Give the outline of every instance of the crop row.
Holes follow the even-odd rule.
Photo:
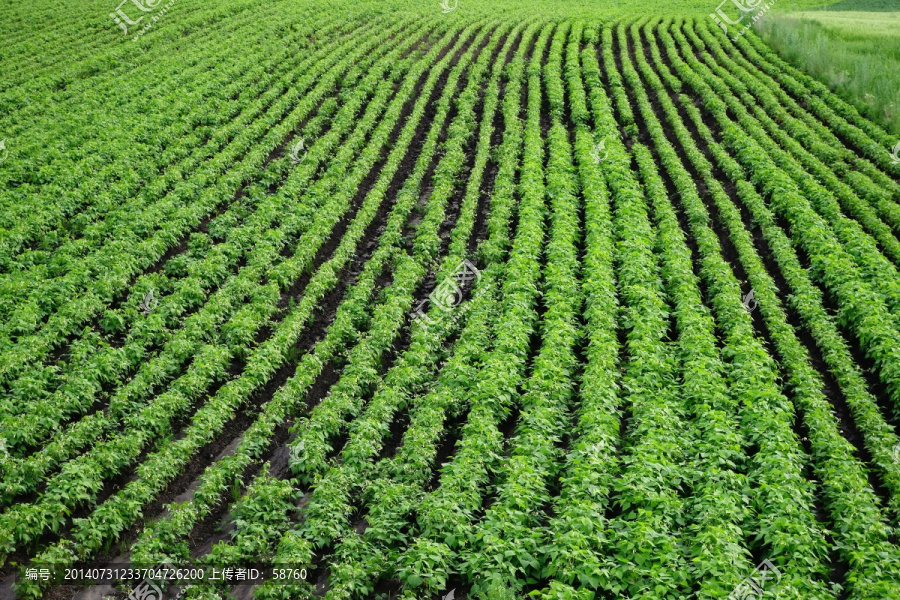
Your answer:
[[[527,107],[520,172],[518,229],[507,264],[507,279],[502,285],[502,303],[496,329],[493,352],[484,358],[468,399],[468,414],[452,459],[441,468],[438,487],[423,496],[416,507],[414,524],[406,544],[396,544],[386,566],[409,586],[407,595],[417,595],[444,589],[449,575],[459,566],[453,561],[459,552],[470,547],[475,524],[474,519],[503,450],[504,442],[500,424],[518,402],[518,388],[523,383],[529,350],[529,340],[537,325],[536,299],[541,266],[538,260],[544,239],[545,192],[543,167],[544,143],[540,135],[541,77],[543,55],[553,27],[546,24],[541,30],[533,47],[527,69]]]
[[[121,378],[137,360],[147,357],[149,348],[164,341],[163,351],[138,371],[137,376],[118,392],[133,399],[135,393],[146,393],[163,383],[170,372],[179,366],[197,344],[207,338],[215,329],[203,329],[226,319],[228,312],[221,313],[223,299],[232,299],[225,308],[241,298],[234,291],[247,288],[247,283],[272,270],[269,263],[277,264],[281,258],[278,253],[310,225],[315,210],[320,207],[322,195],[300,194],[314,173],[318,164],[352,123],[358,106],[372,86],[370,80],[363,82],[361,93],[351,96],[338,115],[331,130],[311,148],[304,163],[296,167],[277,195],[260,197],[261,191],[251,190],[257,209],[244,223],[237,223],[224,234],[225,241],[208,249],[203,259],[187,269],[189,275],[173,283],[173,291],[161,300],[149,318],[136,317],[137,307],[132,307],[112,318],[116,320],[135,319],[133,329],[121,347],[98,349],[91,359],[101,365],[110,363],[117,366]],[[375,102],[369,114],[342,150],[342,153],[359,145],[372,121],[380,114],[376,109],[383,102]],[[185,314],[190,315],[182,322],[182,331],[165,341],[166,325]],[[239,259],[246,260],[250,267],[223,281]],[[204,290],[218,286],[204,306],[191,315],[191,310],[205,301]],[[90,382],[91,362],[83,358],[82,367],[87,372],[81,382]],[[90,397],[80,401],[78,395],[69,390],[70,402],[90,405]],[[318,118],[308,123],[314,132],[320,130],[324,123]],[[293,204],[296,212],[289,218],[283,217],[284,208]],[[336,107],[330,102],[322,117],[329,117]],[[279,227],[271,229],[263,239],[260,233],[280,220]],[[73,388],[89,389],[95,386],[82,384]],[[280,169],[285,169],[285,160],[279,161]],[[317,190],[328,182],[317,184]],[[178,359],[173,361],[173,349]]]
[[[336,598],[357,597],[385,577],[400,576],[413,589],[443,588],[447,575],[434,569],[435,554],[414,554],[404,563],[396,562],[410,540],[412,531],[406,530],[404,524],[423,497],[431,478],[441,436],[446,435],[444,419],[466,411],[465,399],[477,378],[484,354],[492,348],[491,334],[499,312],[496,288],[507,268],[502,259],[508,246],[510,213],[514,206],[512,181],[522,142],[521,124],[517,116],[524,68],[522,60],[537,29],[533,24],[524,31],[515,54],[508,68],[509,77],[503,102],[505,128],[499,168],[493,189],[488,239],[482,244],[480,255],[490,257],[466,307],[465,325],[432,390],[418,400],[410,416],[410,424],[395,455],[378,462],[370,472],[372,477],[358,493],[368,506],[368,526],[364,536],[348,530],[349,522],[342,525],[343,531],[326,529],[329,520],[313,525],[312,533],[327,531],[331,536],[342,535],[334,550],[333,578]],[[489,115],[496,109],[501,61],[495,63],[485,100],[485,115]],[[315,493],[307,521],[332,514],[329,495]],[[297,533],[290,533],[282,539],[278,560],[297,560]],[[486,152],[490,138],[490,119],[483,119],[477,154],[481,156]],[[444,263],[447,267],[463,253],[462,238],[452,241]],[[509,36],[500,56],[506,56],[516,36],[516,31]],[[474,206],[476,187],[470,186],[465,201]],[[278,597],[277,588],[267,590],[269,596]]]
[[[349,525],[351,492],[371,470],[371,460],[381,452],[393,415],[409,402],[431,380],[443,344],[466,316],[442,311],[427,328],[413,324],[409,347],[381,380],[366,407],[358,404],[366,394],[366,387],[374,387],[379,357],[385,352],[390,339],[379,339],[379,329],[395,337],[404,320],[388,311],[375,317],[373,329],[349,354],[349,364],[327,397],[312,412],[308,419],[299,422],[293,448],[299,449],[298,458],[291,466],[297,473],[294,484],[313,483],[313,490],[306,505],[303,531],[291,533],[323,544],[335,539]],[[449,128],[443,157],[435,168],[434,185],[425,219],[418,227],[412,255],[423,266],[436,258],[433,245],[446,202],[454,191],[454,179],[465,161],[464,143],[472,135],[476,122],[471,116],[481,83],[505,28],[482,33],[487,42],[474,65],[469,68],[466,85],[457,102],[457,115]],[[330,466],[322,452],[330,448],[340,410],[350,410],[357,414],[337,463]],[[464,197],[461,214],[450,235],[455,244],[463,248],[473,228],[478,186]],[[334,585],[329,593],[338,597],[347,592],[371,590],[371,581],[344,573],[351,579]],[[461,257],[452,254],[441,259],[438,280],[451,275]],[[232,554],[245,546],[245,540],[238,535],[232,544],[219,544],[211,554]],[[390,287],[404,307],[412,307],[411,289],[404,284]],[[473,171],[469,184],[477,182],[484,164]],[[449,96],[443,96],[440,111],[446,112]],[[427,164],[425,159],[419,164],[422,171]],[[312,558],[308,556],[301,561],[305,564]],[[405,274],[398,270],[397,278]]]
[[[58,201],[50,204],[31,201],[32,185],[16,188],[16,199],[26,213],[18,216],[12,209],[5,252],[12,252],[40,236],[40,245],[34,243],[15,265],[22,271],[3,274],[4,286],[15,286],[19,294],[24,294],[41,279],[33,280],[27,276],[57,277],[67,272],[83,256],[110,236],[124,236],[136,215],[156,206],[157,201],[188,177],[204,160],[214,155],[241,131],[228,123],[237,119],[244,123],[263,110],[318,58],[327,55],[311,45],[311,55],[302,59],[286,56],[262,76],[251,68],[264,58],[251,53],[219,74],[197,66],[198,73],[185,69],[209,108],[202,110],[190,111],[201,98],[189,99],[183,104],[166,97],[171,93],[164,87],[156,93],[167,98],[158,100],[158,115],[173,113],[179,118],[168,124],[136,119],[126,123],[138,129],[128,132],[130,145],[103,140],[103,145],[87,155],[90,161],[102,161],[110,152],[119,158],[94,165],[67,154],[56,163],[44,167],[52,183],[35,182],[42,192],[56,194]],[[147,158],[140,161],[133,160],[135,138],[141,146],[149,146],[143,153]],[[335,20],[332,33],[348,33],[347,24]],[[144,141],[150,124],[158,126],[154,138]],[[290,40],[300,44],[304,39],[302,30],[300,36]],[[268,85],[276,86],[269,94],[264,94]],[[85,177],[84,172],[96,171],[92,177]],[[12,306],[4,306],[4,311],[12,311]]]
[[[305,194],[290,219],[282,217],[284,207],[291,204],[315,172],[317,164],[334,145],[337,139],[353,124],[356,111],[372,84],[370,79],[348,103],[337,117],[330,132],[312,148],[307,156],[309,162],[295,170],[277,195],[261,199],[254,214],[243,226],[230,229],[225,242],[212,247],[190,276],[181,279],[148,318],[137,317],[137,306],[128,310],[138,321],[121,346],[104,346],[97,342],[78,357],[79,371],[69,375],[69,382],[38,406],[30,405],[24,424],[20,415],[20,438],[34,445],[66,415],[82,411],[91,406],[103,380],[116,382],[147,358],[149,352],[156,344],[163,344],[163,351],[141,370],[125,390],[133,397],[132,391],[147,391],[164,382],[164,377],[179,367],[186,357],[215,330],[207,329],[209,325],[224,321],[228,314],[215,311],[238,304],[242,296],[234,293],[264,274],[271,278],[271,263],[279,260],[278,252],[312,224],[315,211],[321,207],[321,196]],[[204,290],[219,286],[204,307],[182,322],[182,329],[166,341],[166,325],[205,301]],[[357,130],[356,142],[347,144],[351,151],[359,144],[366,131],[380,114],[377,108],[383,104],[388,80],[381,88],[382,99],[374,103],[362,127]],[[242,257],[252,267],[221,281]],[[269,231],[264,239],[260,234],[277,219],[283,219],[279,228]],[[252,340],[254,328],[244,328],[241,335]],[[230,330],[237,332],[239,326],[231,325]],[[152,380],[140,376],[152,373]],[[309,124],[321,126],[317,121]]]
[[[76,525],[75,544],[64,541],[44,553],[45,558],[60,556],[69,561],[95,552],[102,540],[114,538],[122,532],[124,523],[133,522],[139,515],[139,507],[157,494],[176,475],[199,448],[218,435],[225,423],[232,418],[236,409],[247,401],[251,393],[260,388],[288,358],[288,352],[307,325],[318,303],[338,282],[338,274],[353,254],[360,239],[382,204],[387,186],[402,157],[401,150],[395,150],[388,158],[379,180],[370,191],[331,258],[315,274],[306,286],[302,299],[274,329],[270,337],[248,356],[242,375],[221,387],[192,418],[192,423],[179,440],[169,443],[149,456],[138,469],[140,478],[129,484],[94,512],[92,516]],[[433,67],[436,55],[444,47],[443,43],[435,46],[407,77],[349,176],[337,177],[337,188],[319,213],[314,229],[306,240],[310,245],[290,260],[295,275],[288,277],[290,271],[283,271],[287,279],[294,280],[308,265],[320,243],[328,236],[334,225],[348,209],[357,186],[376,161],[420,75]],[[268,403],[252,429],[256,435],[244,434],[242,450],[260,451],[260,440],[268,441],[271,431],[295,398],[288,393]],[[358,286],[354,304],[358,311],[345,317],[354,321],[360,318],[359,310],[368,303],[373,276],[368,286]],[[399,139],[409,138],[424,110],[425,99],[421,99],[417,104]],[[424,88],[426,97],[439,76],[440,68],[429,72],[429,79]],[[337,335],[332,337],[332,343],[343,341]],[[226,466],[234,466],[234,461],[227,461]],[[399,148],[405,148],[406,143],[398,143]]]
[[[272,87],[248,106],[241,117],[219,131],[209,142],[207,152],[214,149],[225,150],[191,178],[182,182],[163,197],[161,193],[167,189],[164,184],[158,191],[155,186],[145,190],[150,196],[143,198],[143,204],[137,204],[138,210],[131,209],[130,220],[118,226],[111,242],[99,250],[94,248],[95,243],[108,238],[101,229],[97,240],[88,234],[79,245],[88,244],[93,251],[85,257],[74,248],[72,259],[78,270],[70,270],[60,277],[35,277],[35,283],[46,279],[50,280],[32,290],[18,290],[19,294],[28,300],[12,314],[7,333],[16,332],[19,345],[30,345],[33,352],[39,352],[47,345],[54,346],[82,320],[71,321],[77,313],[65,321],[58,312],[67,312],[67,306],[76,303],[86,304],[86,300],[77,294],[80,279],[92,282],[93,295],[109,301],[123,288],[108,289],[112,282],[128,277],[124,274],[114,281],[85,279],[106,267],[108,253],[124,242],[135,242],[155,232],[152,219],[176,215],[170,211],[189,209],[198,189],[194,186],[210,179],[216,171],[211,170],[218,162],[225,168],[239,153],[241,146],[236,142],[253,143],[262,142],[256,136],[262,135],[275,123],[281,120],[302,92],[310,92],[317,78],[322,76],[320,69],[332,68],[328,74],[334,84],[337,76],[347,66],[337,61],[332,48],[324,48],[306,61],[296,73],[304,76],[296,80],[290,72],[282,78],[281,86]],[[34,338],[27,337],[51,307],[57,311],[42,329],[45,335]],[[332,90],[326,77],[313,96]],[[316,98],[307,96],[303,103],[307,111],[316,107]],[[265,157],[278,143],[275,143],[258,162],[262,164]],[[296,112],[301,118],[298,123],[310,113]],[[154,263],[157,256],[153,260],[139,263],[146,266]],[[213,155],[201,153],[198,158],[208,158]],[[129,254],[121,254],[116,257],[123,260]],[[28,275],[40,275],[29,271]],[[177,236],[174,231],[167,235]],[[38,340],[45,345],[36,345]],[[144,243],[154,241],[152,237]],[[25,273],[16,276],[25,277]]]
[[[544,255],[547,265],[542,286],[544,311],[540,324],[541,346],[533,360],[531,374],[523,386],[515,434],[508,442],[508,450],[501,466],[495,473],[494,500],[474,529],[469,548],[463,552],[463,572],[472,583],[474,593],[491,593],[492,589],[506,589],[515,596],[521,593],[520,582],[539,568],[538,550],[545,542],[545,509],[552,496],[551,490],[565,452],[564,436],[571,419],[571,407],[575,400],[579,371],[576,353],[581,341],[580,315],[583,302],[578,251],[581,234],[582,209],[567,131],[563,120],[566,116],[564,88],[561,81],[562,53],[569,28],[565,22],[555,29],[543,71],[550,121],[547,137],[546,188],[550,211],[549,220],[550,228]]]
[[[896,569],[895,549],[887,543],[887,530],[881,520],[875,499],[862,470],[852,457],[849,445],[838,432],[830,407],[820,392],[822,386],[808,360],[779,307],[774,284],[767,276],[747,237],[738,235],[740,221],[732,209],[728,222],[735,245],[741,255],[742,263],[758,293],[762,291],[766,305],[762,312],[788,375],[792,397],[806,424],[813,455],[812,460],[817,474],[821,479],[827,506],[831,513],[837,545],[853,573],[847,576],[856,597],[873,597],[890,590],[890,573]],[[720,184],[713,178],[711,167],[689,136],[673,103],[662,93],[658,97],[690,160],[704,177],[715,203],[725,207],[730,201]],[[661,38],[670,60],[683,80],[698,93],[707,92],[709,101],[717,97],[709,89],[701,86],[698,78],[688,70],[675,52],[675,42],[664,29],[660,29]],[[683,193],[682,199],[692,200],[693,207],[686,204],[687,213],[697,212],[691,223],[709,223],[709,215],[704,206]],[[735,126],[727,122],[723,112],[713,113],[723,129]],[[674,36],[681,41],[683,54],[688,46],[676,27]],[[716,236],[707,225],[706,234],[711,240]],[[659,80],[653,83],[659,92],[664,92]],[[864,553],[874,557],[867,560],[860,557]],[[880,561],[878,567],[872,568],[871,561]],[[855,515],[846,521],[848,511]],[[698,67],[699,62],[688,60]]]
[[[341,338],[352,338],[352,313],[363,311],[370,292],[375,280],[388,262],[397,260],[399,241],[410,211],[415,203],[423,176],[433,154],[438,134],[441,130],[443,119],[432,126],[429,140],[418,158],[416,171],[407,181],[393,209],[378,249],[366,264],[346,302],[339,307],[337,315],[325,338],[317,344],[315,350],[302,359],[295,376],[277,396],[296,404],[315,381],[323,366],[334,356]],[[194,502],[173,508],[172,517],[157,522],[148,529],[135,548],[144,555],[169,547],[173,539],[190,532],[191,525],[217,503],[217,494],[228,486],[218,484],[224,476],[234,477],[241,471],[223,470],[224,463],[216,463],[204,476]],[[382,304],[376,311],[384,322],[385,318],[397,316],[396,307],[389,304]],[[431,69],[436,72],[424,89],[429,90],[452,56],[452,51],[442,62]],[[378,195],[383,195],[384,188],[393,175],[393,167],[381,173]],[[244,460],[247,465],[251,456],[240,457],[253,447],[241,445],[237,451],[235,461]],[[466,59],[462,57],[449,79],[453,80],[466,65]],[[400,138],[409,137],[415,129],[416,119],[407,125]],[[461,45],[471,34],[470,29],[460,33],[457,44]],[[426,102],[421,99],[414,113],[419,118]],[[444,96],[443,111],[448,111],[451,96]]]
[[[870,228],[884,234],[879,239],[890,254],[898,241],[881,221],[851,192],[815,157],[801,148],[799,143],[789,137],[762,111],[756,111],[756,118],[752,117],[738,100],[732,89],[741,85],[732,75],[723,69],[717,67],[709,80],[710,86],[718,92],[722,101],[737,115],[739,124],[757,140],[773,159],[776,165],[793,179],[800,190],[809,200],[814,209],[827,221],[843,246],[853,257],[866,279],[885,299],[887,306],[896,319],[900,312],[900,277],[895,266],[881,253],[875,240],[865,232],[859,223],[843,215],[834,195],[839,195],[845,205],[851,205],[849,213],[858,212],[862,222]],[[689,27],[685,32],[695,48],[704,44]],[[821,179],[826,185],[820,184],[815,178]]]
[[[242,297],[233,295],[232,290],[241,290],[243,294],[260,280],[267,281],[277,272],[282,289],[288,289],[293,281],[289,272],[284,269],[291,261],[278,262],[279,254],[285,244],[300,235],[294,231],[308,231],[319,203],[313,203],[305,210],[295,209],[277,230],[267,232],[266,243],[260,243],[247,257],[248,266],[218,290],[210,303],[190,319],[189,324],[167,343],[164,351],[138,372],[137,377],[116,392],[105,419],[95,416],[86,418],[90,425],[79,424],[73,433],[55,437],[51,446],[27,461],[22,471],[33,482],[57,460],[76,451],[85,440],[81,432],[97,437],[117,425],[117,419],[135,412],[152,390],[160,386],[164,375],[177,369],[186,356],[200,348],[218,329],[224,337],[224,355],[245,354],[266,316],[272,313],[278,294],[273,297],[269,309],[253,312],[253,304],[245,306],[226,320],[227,313],[216,320],[214,309],[232,306]],[[379,118],[386,100],[394,91],[391,81],[406,69],[394,69],[389,79],[381,80],[383,69],[405,52],[413,41],[407,40],[382,58],[335,120],[333,128],[311,148],[304,166],[307,177],[314,171],[323,151],[330,151],[343,131],[355,123],[358,127],[337,153],[338,157],[353,155],[365,135]],[[153,431],[166,431],[168,423],[175,414],[170,410],[161,410],[157,402],[144,409],[137,420],[129,417],[130,424],[148,435]],[[292,196],[290,188],[299,189],[301,179],[286,190],[286,194],[279,194],[268,209],[262,205],[257,213],[264,228],[277,216],[285,196]],[[354,117],[359,105],[377,81],[380,89],[367,107],[367,114],[358,124]],[[259,241],[261,229],[257,228],[244,232],[237,228],[229,232],[238,242]],[[322,199],[332,188],[316,185],[302,198]],[[293,272],[296,276],[314,253],[314,245],[298,254],[306,257]],[[200,363],[195,363],[180,380],[189,379]],[[277,291],[271,284],[260,288],[271,292]],[[334,177],[324,180],[333,182],[340,173],[333,173]],[[9,493],[11,482],[9,477],[5,482]],[[338,161],[339,168],[347,164],[343,161]]]
[[[612,166],[621,165],[624,148],[619,144],[612,112],[596,111],[597,121],[592,120],[583,78],[598,77],[598,71],[581,70],[579,48],[582,38],[588,42],[584,53],[595,53],[597,30],[575,22],[567,45],[564,72],[568,95],[568,109],[575,131],[574,152],[584,204],[585,251],[582,269],[585,320],[586,362],[578,390],[580,403],[577,413],[577,423],[560,480],[560,492],[554,503],[555,515],[546,526],[553,533],[543,552],[541,575],[551,581],[541,596],[547,598],[589,598],[605,578],[599,552],[606,524],[605,513],[615,475],[618,471],[618,452],[621,411],[617,363],[620,350],[617,334],[618,295],[614,265],[614,235],[610,207],[610,189],[594,158],[595,135],[605,141],[612,134],[603,162]],[[599,101],[605,91],[596,85],[591,101]]]
[[[760,450],[746,460],[747,478],[758,492],[750,500],[755,511],[745,523],[760,537],[774,563],[782,568],[785,575],[778,590],[789,597],[825,597],[822,575],[827,572],[825,562],[827,549],[824,533],[813,515],[813,486],[805,478],[802,447],[792,428],[792,411],[788,400],[780,389],[776,364],[754,332],[751,317],[743,306],[740,286],[730,266],[722,256],[719,239],[709,225],[709,219],[692,178],[665,135],[628,53],[624,27],[620,25],[618,31],[623,70],[658,155],[658,160],[682,201],[687,222],[698,249],[699,275],[706,285],[710,303],[731,359],[727,371],[731,389],[737,400],[741,437]],[[635,47],[635,56],[644,57],[641,49]],[[786,557],[785,548],[792,549]]]
[[[884,299],[869,282],[848,252],[823,220],[811,207],[808,201],[794,182],[775,165],[769,156],[749,151],[746,156],[740,151],[745,147],[758,148],[754,140],[748,138],[742,145],[735,145],[733,136],[725,135],[725,143],[748,172],[751,178],[770,199],[770,205],[778,216],[789,224],[792,243],[805,251],[811,260],[811,271],[816,281],[832,294],[838,305],[837,313],[841,323],[852,328],[865,352],[874,362],[878,373],[887,388],[894,405],[898,405],[900,361],[896,320],[887,309]],[[726,106],[712,93],[706,107],[714,115],[722,115]],[[692,72],[686,71],[685,80],[700,89],[713,91]],[[723,128],[723,134],[732,134],[733,127]],[[703,72],[702,66],[697,65],[698,74]]]
[[[131,212],[144,208],[148,201],[148,195],[136,193],[144,186],[161,193],[194,168],[205,154],[195,151],[203,148],[217,129],[238,116],[243,106],[300,61],[299,57],[275,54],[270,73],[262,77],[252,68],[273,54],[270,48],[263,47],[225,68],[211,71],[203,67],[203,53],[196,57],[199,63],[183,66],[183,79],[160,84],[155,71],[146,78],[159,89],[144,90],[136,82],[126,88],[129,95],[117,99],[115,113],[120,121],[118,126],[101,127],[109,135],[122,136],[127,142],[88,136],[75,150],[54,159],[37,151],[28,154],[43,163],[40,180],[34,182],[42,194],[55,194],[56,202],[41,202],[30,185],[7,189],[1,201],[15,200],[4,213],[4,228],[2,252],[4,270],[44,265],[46,275],[58,272],[65,264],[54,261],[56,248],[71,240],[88,235],[102,240],[105,232],[115,231],[112,225],[123,220],[110,218],[119,215],[133,216]],[[159,105],[149,119],[125,119],[121,112],[132,103],[140,103],[145,111],[149,100]],[[352,33],[351,23],[335,19],[322,25],[327,40],[336,32]],[[175,102],[168,90],[191,81],[192,95]],[[301,44],[313,30],[304,28],[284,40],[288,44]],[[81,128],[68,128],[65,133],[50,130],[56,143],[62,143]],[[229,42],[238,45],[242,32],[223,32]],[[192,110],[202,97],[206,110]],[[96,122],[101,116],[89,115],[84,119]],[[137,151],[144,158],[140,162],[132,159]],[[82,244],[76,248],[82,253],[90,249]],[[88,226],[102,219],[102,227]],[[155,131],[152,138],[146,139],[148,130]],[[83,175],[95,170],[91,178]],[[15,257],[23,249],[26,254]]]
[[[687,97],[680,97],[681,103],[703,142],[710,150],[717,165],[737,187],[737,193],[747,208],[754,222],[760,226],[768,248],[782,275],[790,287],[792,295],[787,298],[788,307],[797,312],[821,350],[824,360],[840,387],[850,407],[856,424],[864,435],[865,444],[879,469],[891,494],[892,510],[896,513],[900,488],[898,484],[898,466],[890,455],[890,449],[897,445],[898,439],[880,412],[877,401],[869,391],[860,369],[855,363],[848,343],[841,335],[834,321],[825,310],[823,293],[804,269],[786,234],[777,224],[775,216],[747,179],[745,171],[713,138],[709,129],[703,122],[699,111]],[[724,196],[717,194],[712,196],[729,228],[734,228],[732,236],[742,235],[736,226],[741,216],[732,202],[724,202]],[[790,337],[785,337],[785,355],[802,357],[804,353]],[[777,290],[769,284],[754,283],[754,290],[768,289]],[[739,237],[732,241],[738,249],[748,248]],[[808,375],[802,379],[817,382],[818,376]],[[792,364],[802,365],[808,358],[801,360],[795,359]],[[770,309],[777,304],[766,302],[765,306]],[[658,61],[658,69],[667,68]],[[772,316],[780,319],[780,310]],[[705,172],[707,168],[701,161],[701,168]],[[759,272],[755,268],[751,274]]]
[[[28,541],[30,532],[17,523],[23,519],[38,526],[57,525],[49,519],[65,514],[57,507],[85,499],[85,490],[99,491],[103,477],[118,472],[137,456],[154,435],[164,433],[171,427],[170,423],[179,410],[184,410],[191,397],[181,393],[181,388],[175,387],[137,414],[129,417],[126,435],[117,436],[67,465],[60,477],[55,478],[47,488],[54,493],[45,493],[41,503],[39,516],[34,514],[37,506],[22,505],[2,515],[11,531],[22,541]],[[293,275],[285,279],[292,281],[300,276],[310,263],[317,249],[323,242],[331,228],[330,220],[320,218],[308,231],[301,251],[279,266],[283,267],[293,262]],[[254,331],[260,327],[275,309],[275,303],[278,299],[277,287],[270,282],[268,298],[260,297],[264,302],[245,306],[242,313],[246,318],[238,323],[249,331],[250,338],[238,337],[239,346],[245,353],[249,351]],[[189,380],[194,373],[204,374],[204,366],[201,362],[181,380]],[[347,206],[334,202],[330,208],[335,217]],[[224,343],[220,349],[225,358],[237,350]],[[372,119],[381,115],[375,102]],[[251,323],[246,319],[253,317],[256,323]],[[277,339],[277,331],[270,340]],[[290,273],[282,271],[286,277]]]

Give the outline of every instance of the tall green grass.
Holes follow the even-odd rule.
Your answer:
[[[758,31],[769,45],[792,64],[816,77],[858,108],[867,117],[879,123],[889,131],[900,135],[900,11],[900,3],[896,0],[846,0],[822,10],[773,15],[761,22]]]

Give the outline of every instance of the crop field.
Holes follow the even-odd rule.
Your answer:
[[[659,12],[616,2],[431,1],[157,0],[58,2],[1,0],[0,16],[0,598],[439,600],[707,600],[900,600],[900,142],[823,84],[780,57],[724,3],[682,0]]]

